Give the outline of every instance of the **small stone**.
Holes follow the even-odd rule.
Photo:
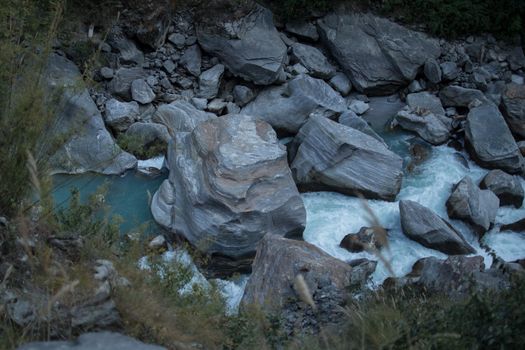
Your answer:
[[[205,110],[207,107],[208,102],[207,99],[203,98],[192,98],[191,101],[192,103],[197,109],[201,110]]]
[[[337,91],[343,96],[345,96],[349,94],[352,88],[352,85],[350,81],[347,76],[343,73],[339,72],[330,80],[329,84]]]
[[[255,96],[255,95],[252,90],[248,87],[242,85],[238,85],[234,87],[233,92],[233,96],[235,101],[238,105],[242,107],[249,103]]]
[[[176,69],[177,65],[171,60],[167,60],[163,62],[163,67],[168,74],[170,74]]]
[[[423,90],[423,88],[419,82],[420,81],[415,80],[413,81],[412,81],[408,87],[408,89],[410,93],[414,93],[419,92]]]
[[[361,115],[368,111],[370,107],[368,103],[358,100],[352,100],[349,105],[348,108],[352,111],[358,115]]]
[[[520,85],[524,85],[525,81],[524,77],[519,75],[513,74],[511,77],[512,84],[513,83]]]
[[[100,69],[100,73],[103,78],[108,80],[113,78],[114,74],[114,70],[108,67],[103,67]]]
[[[232,102],[228,102],[226,107],[228,115],[229,114],[236,114],[240,113],[241,109],[238,105]]]
[[[220,99],[214,99],[209,103],[207,107],[210,112],[217,113],[217,114],[221,112],[226,106],[227,104],[224,100]]]
[[[176,83],[181,87],[184,89],[190,89],[193,85],[193,81],[190,79],[186,77],[182,77],[182,78],[176,80]]]
[[[105,103],[105,121],[108,126],[117,131],[121,132],[126,130],[135,120],[139,114],[139,107],[138,103],[134,101],[130,102],[121,102],[115,99],[111,99]]]
[[[446,80],[451,81],[456,79],[459,75],[461,71],[460,70],[456,64],[457,63],[451,62],[445,62],[440,65],[440,67],[442,72],[442,76],[444,80]]]
[[[436,84],[442,81],[442,74],[441,69],[439,65],[436,60],[432,59],[430,59],[425,63],[424,68],[424,73],[428,80],[433,83]]]
[[[203,98],[212,99],[217,96],[222,76],[224,73],[225,68],[222,64],[218,64],[213,67],[202,73],[199,78],[199,89],[198,96]]]
[[[137,79],[132,82],[131,87],[132,99],[142,104],[146,104],[150,103],[154,100],[156,96],[149,85],[148,85],[144,79]]]
[[[179,49],[184,47],[186,42],[186,38],[183,34],[177,33],[173,33],[175,34],[171,34],[168,38],[169,41],[175,45]]]
[[[163,235],[159,235],[149,242],[148,247],[151,249],[160,250],[158,249],[166,248],[167,244],[165,237]]]
[[[307,74],[308,72],[308,71],[302,64],[298,63],[292,66],[292,73],[298,75],[303,74]]]

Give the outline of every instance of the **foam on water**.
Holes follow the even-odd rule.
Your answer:
[[[346,234],[358,232],[361,227],[372,225],[361,199],[335,193],[320,192],[302,194],[307,212],[307,225],[303,236],[305,240],[319,247],[334,257],[347,261],[360,258],[379,260],[376,256],[366,253],[351,253],[338,246]],[[432,147],[430,158],[420,165],[411,173],[405,175],[402,188],[397,198],[398,201],[403,199],[415,201],[433,210],[443,218],[448,218],[445,204],[454,185],[468,174],[477,183],[488,171],[467,160],[466,154],[459,154],[449,146]],[[433,256],[444,260],[446,255],[438,251],[426,248],[411,240],[402,233],[399,214],[398,202],[388,202],[377,200],[368,200],[368,205],[373,211],[383,227],[389,229],[389,250],[383,250],[384,256],[389,263],[395,276],[402,276],[410,272],[413,264],[420,258]],[[496,233],[495,229],[484,236],[484,242],[504,259],[510,261],[525,257],[525,239],[522,233]],[[481,247],[476,236],[466,223],[456,220],[449,220],[454,227],[462,233],[465,238],[477,251],[476,255],[484,256],[486,267],[492,265],[492,257]],[[503,207],[498,211],[497,224],[510,223],[525,217],[525,207],[518,209]],[[398,135],[387,141],[393,150],[402,155],[407,153],[409,135]],[[385,278],[391,275],[385,264],[380,261],[376,270],[372,277],[372,282],[377,285],[383,282]],[[525,189],[525,182],[522,178],[522,184]]]

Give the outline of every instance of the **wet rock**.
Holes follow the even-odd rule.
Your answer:
[[[350,81],[347,76],[343,73],[339,72],[332,78],[330,80],[329,84],[337,91],[343,96],[345,96],[349,94],[352,88],[352,85]]]
[[[274,87],[269,88],[261,92],[256,99],[243,108],[241,113],[249,115],[256,116],[267,122],[280,132],[292,134],[296,134],[304,123],[312,116],[317,115],[328,117],[335,117],[339,115],[347,109],[344,99],[327,84],[322,80],[313,78],[306,75],[300,75],[292,80],[284,86]]]
[[[510,224],[506,224],[501,226],[500,229],[501,232],[506,231],[521,232],[525,232],[525,219],[522,219]]]
[[[401,186],[402,172],[402,159],[389,150],[383,143],[368,135],[320,116],[309,117],[308,121],[301,129],[299,134],[295,137],[290,151],[291,167],[295,179],[300,189],[310,191],[333,191],[353,195],[361,193],[368,198],[373,198],[387,200],[394,200]]]
[[[492,170],[485,176],[480,185],[480,189],[487,189],[492,191],[499,198],[501,206],[512,205],[519,209],[523,204],[524,196],[524,190],[517,176],[510,175],[500,170]]]
[[[423,113],[427,111],[435,115],[445,115],[445,110],[444,110],[440,100],[438,97],[428,92],[420,92],[418,93],[414,93],[408,94],[406,98],[408,106],[412,109]]]
[[[520,139],[525,139],[525,85],[508,84],[502,99],[502,110],[503,110],[505,119],[511,131]]]
[[[196,108],[190,102],[179,100],[170,104],[158,106],[159,107],[153,117],[153,121],[165,125],[172,136],[177,132],[191,132],[199,124],[217,117],[211,113],[204,112]]]
[[[488,101],[484,94],[480,91],[475,89],[471,89],[465,88],[458,86],[447,86],[440,91],[439,96],[444,106],[449,107],[468,107],[473,101],[478,100],[482,102],[488,102]]]
[[[430,59],[425,62],[424,67],[424,73],[426,77],[430,82],[434,84],[438,84],[442,79],[442,74],[440,66],[436,60],[434,59]]]
[[[383,140],[370,126],[365,120],[353,112],[352,111],[349,111],[342,113],[338,120],[339,123],[357,130],[363,133],[373,137],[379,141],[386,145]]]
[[[238,85],[234,87],[233,92],[233,96],[236,103],[241,107],[243,107],[251,101],[252,101],[255,96],[254,92],[248,87],[242,85]]]
[[[131,88],[132,82],[138,79],[146,78],[147,74],[143,69],[138,67],[132,68],[121,68],[117,70],[114,77],[111,81],[108,86],[110,93],[117,96],[129,101],[132,99],[131,92]]]
[[[131,87],[131,91],[132,99],[142,104],[147,104],[153,102],[156,96],[151,88],[144,79],[137,79],[132,82]]]
[[[301,38],[313,41],[318,41],[319,37],[316,26],[312,23],[300,21],[295,21],[291,22],[287,22],[285,27],[288,32],[297,36]]]
[[[403,200],[399,202],[401,224],[404,234],[411,239],[428,248],[435,249],[450,255],[470,254],[475,252],[474,248],[469,245],[461,234],[456,230],[445,220],[440,217],[431,210],[415,202],[407,200]]]
[[[81,173],[91,171],[106,174],[119,174],[136,166],[137,162],[136,158],[120,149],[106,129],[101,115],[96,105],[86,89],[79,89],[78,86],[82,79],[79,70],[72,62],[54,53],[50,58],[45,74],[45,82],[50,94],[61,93],[60,97],[56,106],[54,127],[51,131],[50,137],[65,139],[65,143],[60,148],[50,159],[50,165],[53,173]]]
[[[200,49],[198,45],[193,45],[188,47],[182,56],[180,60],[180,64],[191,74],[196,77],[200,76],[201,72],[201,68],[202,54]]]
[[[252,11],[238,19],[222,21],[217,15],[217,22],[212,25],[201,23],[197,26],[197,35],[199,43],[204,50],[220,59],[230,72],[256,84],[265,85],[271,84],[278,80],[283,73],[284,64],[287,55],[286,48],[274,26],[271,11],[257,5]]]
[[[326,79],[330,79],[335,75],[336,71],[335,67],[329,63],[327,59],[321,51],[312,46],[306,45],[300,43],[296,43],[292,45],[292,54],[295,59],[300,62],[303,66],[307,68],[311,75],[318,78]]]
[[[369,227],[362,227],[358,233],[350,234],[346,235],[340,243],[340,247],[354,253],[376,249],[381,249],[382,245],[380,241],[376,238],[376,229]]]
[[[212,99],[216,97],[218,93],[221,80],[222,76],[224,73],[224,65],[218,64],[202,73],[199,78],[199,87],[198,96],[203,98]]]
[[[88,350],[103,349],[122,350],[126,349],[141,350],[166,350],[162,347],[153,345],[148,345],[137,340],[129,337],[122,334],[109,332],[101,332],[97,333],[86,333],[77,338],[75,341],[60,341],[36,342],[28,343],[17,348],[17,350]]]
[[[139,106],[136,101],[128,102],[121,102],[115,99],[110,99],[112,100],[107,101],[105,107],[105,121],[108,126],[117,131],[121,132],[127,130],[130,125],[136,120],[139,114]]]
[[[475,108],[470,111],[465,126],[465,136],[467,149],[475,161],[484,167],[493,169],[498,168],[512,174],[522,172],[523,162],[523,158],[513,137],[502,115],[496,106],[490,104],[486,104]]]
[[[450,137],[450,130],[441,119],[446,118],[446,117],[436,115],[430,112],[422,113],[421,114],[408,108],[398,112],[392,125],[399,125],[404,129],[415,132],[424,140],[434,145],[440,145],[447,141]]]
[[[448,215],[452,218],[457,219],[464,220],[472,224],[476,231],[480,234],[482,234],[489,230],[494,223],[499,205],[499,199],[492,191],[479,189],[474,183],[471,178],[467,176],[456,184],[451,195],[446,203]]]
[[[414,80],[420,68],[429,59],[436,59],[441,53],[438,41],[430,38],[421,33],[410,30],[386,19],[363,13],[346,13],[330,14],[318,22],[321,40],[326,44],[334,57],[343,68],[358,91],[368,94],[381,95],[388,95]]]
[[[304,228],[306,215],[302,200],[293,181],[286,157],[286,150],[278,141],[274,131],[269,124],[244,115],[229,115],[210,120],[196,126],[192,133],[176,133],[175,143],[169,150],[170,179],[175,189],[175,210],[172,229],[183,235],[197,248],[209,254],[218,254],[236,259],[246,257],[254,253],[257,242],[266,234],[291,237],[300,236]]]

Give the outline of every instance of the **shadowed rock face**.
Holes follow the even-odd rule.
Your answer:
[[[283,236],[300,236],[305,226],[306,212],[301,198],[293,181],[287,162],[285,148],[279,144],[274,131],[269,124],[244,115],[229,115],[202,123],[190,133],[177,133],[169,154],[170,179],[175,189],[175,210],[172,229],[183,235],[194,245],[206,253],[214,253],[236,258],[254,254],[256,243],[267,233]]]
[[[197,37],[202,48],[211,54],[217,56],[230,72],[256,84],[265,85],[271,84],[281,77],[286,57],[286,47],[274,25],[271,12],[257,5],[249,14],[239,19],[217,23],[213,26],[200,24],[197,28]]]
[[[500,170],[493,170],[488,173],[482,181],[480,185],[481,189],[490,189],[500,200],[500,206],[513,205],[517,208],[519,208],[523,205],[524,195],[524,191],[517,176],[510,175]]]
[[[311,117],[295,138],[290,151],[291,167],[298,186],[303,190],[314,191],[329,190],[354,195],[359,192],[368,198],[377,198],[385,200],[394,200],[401,187],[402,173],[402,159],[391,151],[381,142],[371,136],[323,117]]]
[[[523,172],[523,158],[517,145],[503,117],[497,107],[491,104],[484,104],[471,110],[468,115],[467,122],[465,126],[465,135],[467,147],[471,155],[481,166],[489,168],[499,168],[511,174]]]
[[[50,137],[66,138],[66,141],[50,159],[50,164],[54,173],[71,173],[75,174],[92,171],[104,174],[119,174],[136,166],[138,160],[130,154],[121,150],[105,127],[102,117],[96,105],[86,89],[79,89],[78,85],[82,78],[80,72],[73,62],[62,56],[53,53],[50,58],[45,77],[51,98],[56,93],[60,93],[56,111],[56,121]]]
[[[359,91],[369,94],[384,95],[392,93],[402,86],[407,84],[414,79],[421,66],[429,59],[439,57],[441,50],[437,40],[431,39],[424,34],[407,29],[391,21],[368,14],[354,13],[347,13],[343,14],[331,14],[318,21],[321,39],[328,47],[334,57],[347,73],[353,84]]]
[[[476,251],[468,244],[460,233],[454,229],[451,225],[429,209],[415,202],[407,200],[403,200],[399,202],[401,222],[404,234],[413,240],[429,248],[438,250],[448,254],[470,254]]]

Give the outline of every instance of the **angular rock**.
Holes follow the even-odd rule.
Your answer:
[[[139,114],[139,106],[136,101],[128,102],[121,102],[115,99],[110,99],[112,100],[107,101],[105,107],[105,121],[108,126],[115,130],[120,132],[124,131],[135,121]]]
[[[291,22],[287,22],[285,27],[288,32],[293,34],[301,38],[313,41],[318,41],[319,37],[316,26],[312,23],[299,21],[295,21]]]
[[[402,102],[397,94],[395,95],[380,97],[371,97],[368,102],[370,109],[366,113],[362,115],[362,118],[370,124],[374,130],[384,130],[389,127],[391,120],[395,117],[398,112],[406,106],[406,104]]]
[[[131,91],[132,99],[142,104],[147,104],[153,102],[156,96],[151,88],[144,79],[137,79],[132,82],[131,87]]]
[[[125,64],[130,64],[141,65],[144,61],[144,54],[137,47],[134,42],[128,39],[119,27],[114,26],[107,38],[107,42],[111,47],[119,52],[119,59],[120,63]]]
[[[285,306],[288,300],[300,300],[300,296],[293,286],[297,276],[301,273],[308,288],[312,294],[318,293],[326,285],[335,287],[339,292],[346,293],[345,288],[351,284],[352,278],[352,267],[343,261],[334,258],[308,242],[291,240],[274,235],[266,234],[257,247],[257,253],[253,265],[252,274],[249,279],[241,302],[244,305],[257,305],[269,310],[277,310]]]
[[[357,234],[350,234],[346,235],[340,243],[340,247],[355,253],[373,249],[382,249],[382,244],[376,237],[375,229],[368,227],[362,227]]]
[[[182,56],[180,60],[180,64],[191,74],[197,78],[201,73],[201,66],[202,54],[200,49],[198,45],[193,45],[188,47]]]
[[[354,195],[361,193],[368,198],[388,200],[393,201],[400,189],[402,177],[402,159],[387,148],[383,143],[368,135],[320,116],[312,116],[302,128],[294,140],[290,150],[291,168],[295,179],[300,189],[308,191],[335,191],[345,194]]]
[[[50,58],[45,74],[45,79],[48,91],[52,95],[57,93],[61,94],[55,110],[56,118],[55,126],[51,132],[50,138],[66,139],[66,141],[50,159],[50,165],[53,173],[69,173],[76,174],[91,171],[106,174],[120,174],[127,170],[135,167],[137,163],[136,158],[120,149],[106,129],[101,115],[96,105],[85,88],[79,90],[78,85],[82,80],[80,72],[74,63],[54,53]]]
[[[242,85],[238,85],[234,87],[233,92],[233,96],[236,103],[241,107],[243,107],[251,101],[255,96],[254,92],[248,87]]]
[[[424,140],[434,145],[440,145],[447,141],[450,137],[450,133],[449,129],[442,120],[440,117],[432,113],[418,113],[409,109],[404,109],[398,113],[393,124],[398,124],[404,129],[415,132]]]
[[[447,86],[440,91],[439,96],[442,102],[445,107],[468,107],[473,101],[478,100],[482,102],[488,102],[488,100],[485,96],[480,90],[464,88],[459,86]]]
[[[222,64],[218,64],[202,73],[199,78],[199,87],[198,96],[203,98],[212,99],[216,97],[218,93],[221,80],[225,68]]]
[[[28,343],[17,348],[17,350],[91,350],[100,349],[125,350],[129,349],[138,350],[167,350],[163,347],[152,345],[148,345],[137,340],[119,333],[105,332],[99,332],[97,333],[86,333],[81,335],[74,341],[60,341],[36,342]]]
[[[324,54],[316,48],[311,46],[298,43],[292,44],[292,53],[293,57],[309,70],[310,74],[315,77],[325,79],[330,79],[335,75],[336,71],[335,67],[331,64],[328,61]]]
[[[484,167],[492,169],[498,168],[512,174],[522,172],[523,162],[523,158],[515,141],[503,117],[497,107],[491,104],[486,104],[475,108],[470,111],[465,126],[465,136],[467,149],[474,160]]]
[[[339,123],[357,130],[363,133],[373,137],[382,143],[386,145],[384,141],[370,126],[365,120],[353,112],[351,111],[347,111],[340,115],[338,122]]]
[[[445,62],[440,64],[440,66],[442,74],[444,80],[450,81],[454,80],[458,77],[461,72],[460,68],[458,67],[456,63],[452,62]]]
[[[196,247],[209,254],[216,254],[233,258],[241,258],[254,254],[257,242],[266,234],[291,237],[300,235],[304,229],[306,216],[304,205],[295,185],[287,163],[285,147],[279,144],[275,133],[269,124],[244,115],[229,115],[207,121],[196,126],[192,133],[176,133],[175,144],[169,151],[170,179],[175,189],[175,211],[172,229],[183,235]]]
[[[426,77],[430,82],[434,84],[438,84],[442,79],[442,74],[440,66],[435,59],[430,59],[425,62],[424,69],[424,73]]]
[[[121,68],[117,70],[114,77],[111,81],[108,86],[109,91],[113,94],[118,96],[128,101],[130,101],[132,97],[131,94],[131,86],[133,81],[144,78],[148,75],[143,69],[138,67],[132,68]]]
[[[132,138],[135,146],[146,152],[153,149],[159,151],[160,149],[164,153],[167,145],[171,137],[166,126],[156,123],[148,123],[138,122],[131,125],[126,132],[126,136]]]
[[[170,134],[174,135],[178,132],[191,132],[199,124],[217,117],[214,114],[201,111],[188,102],[179,100],[167,105],[161,105],[157,110],[153,117],[153,121],[157,122],[166,126]]]
[[[445,111],[441,103],[440,99],[436,96],[428,92],[421,92],[417,93],[412,93],[407,95],[406,99],[408,106],[415,110],[421,110],[421,112],[428,111],[436,115],[445,115]]]
[[[169,41],[173,44],[179,49],[184,47],[186,41],[186,37],[183,34],[179,33],[174,33],[170,35],[169,34],[168,41]]]
[[[105,79],[112,79],[114,75],[114,70],[108,67],[102,67],[100,70],[100,72],[101,76]]]
[[[280,132],[293,134],[297,133],[303,124],[307,121],[310,116],[317,115],[328,117],[335,117],[339,115],[347,109],[344,99],[327,84],[322,80],[313,78],[306,75],[301,75],[288,82],[286,86],[273,87],[266,89],[259,94],[256,99],[243,108],[242,114],[255,116],[267,122]]]
[[[354,100],[350,102],[348,108],[355,113],[359,115],[361,115],[368,111],[370,107],[366,102],[359,100]]]
[[[421,33],[410,30],[386,19],[363,13],[351,12],[353,13],[330,14],[318,22],[321,39],[328,47],[334,57],[343,68],[352,82],[356,89],[367,94],[384,95],[393,93],[402,86],[407,85],[415,78],[420,68],[429,59],[434,59],[440,56],[441,50],[438,41],[430,38]]]
[[[330,80],[329,84],[337,91],[343,96],[345,96],[349,94],[352,88],[352,85],[350,81],[347,76],[343,73],[339,72],[332,78]]]
[[[466,176],[453,188],[453,191],[446,203],[447,211],[450,218],[463,220],[471,224],[480,235],[489,230],[495,221],[500,202],[498,198],[492,191],[479,189],[470,177]]]
[[[499,198],[501,206],[512,205],[519,209],[523,204],[524,196],[524,190],[517,176],[510,175],[500,170],[491,170],[484,178],[480,184],[480,188],[490,190]]]
[[[269,85],[278,80],[283,73],[284,63],[287,57],[287,49],[273,23],[271,11],[257,5],[250,13],[238,19],[230,20],[221,20],[219,15],[217,23],[210,25],[201,22],[197,27],[197,35],[199,43],[204,50],[219,58],[229,71],[236,75],[260,85]]]
[[[511,131],[520,139],[525,139],[525,85],[509,84],[506,88],[502,101],[502,108],[507,123]]]
[[[401,200],[399,203],[401,223],[404,234],[411,239],[428,248],[435,249],[450,255],[470,254],[475,252],[474,248],[467,243],[461,234],[457,231],[445,220],[440,217],[431,210],[415,202],[407,200]]]

